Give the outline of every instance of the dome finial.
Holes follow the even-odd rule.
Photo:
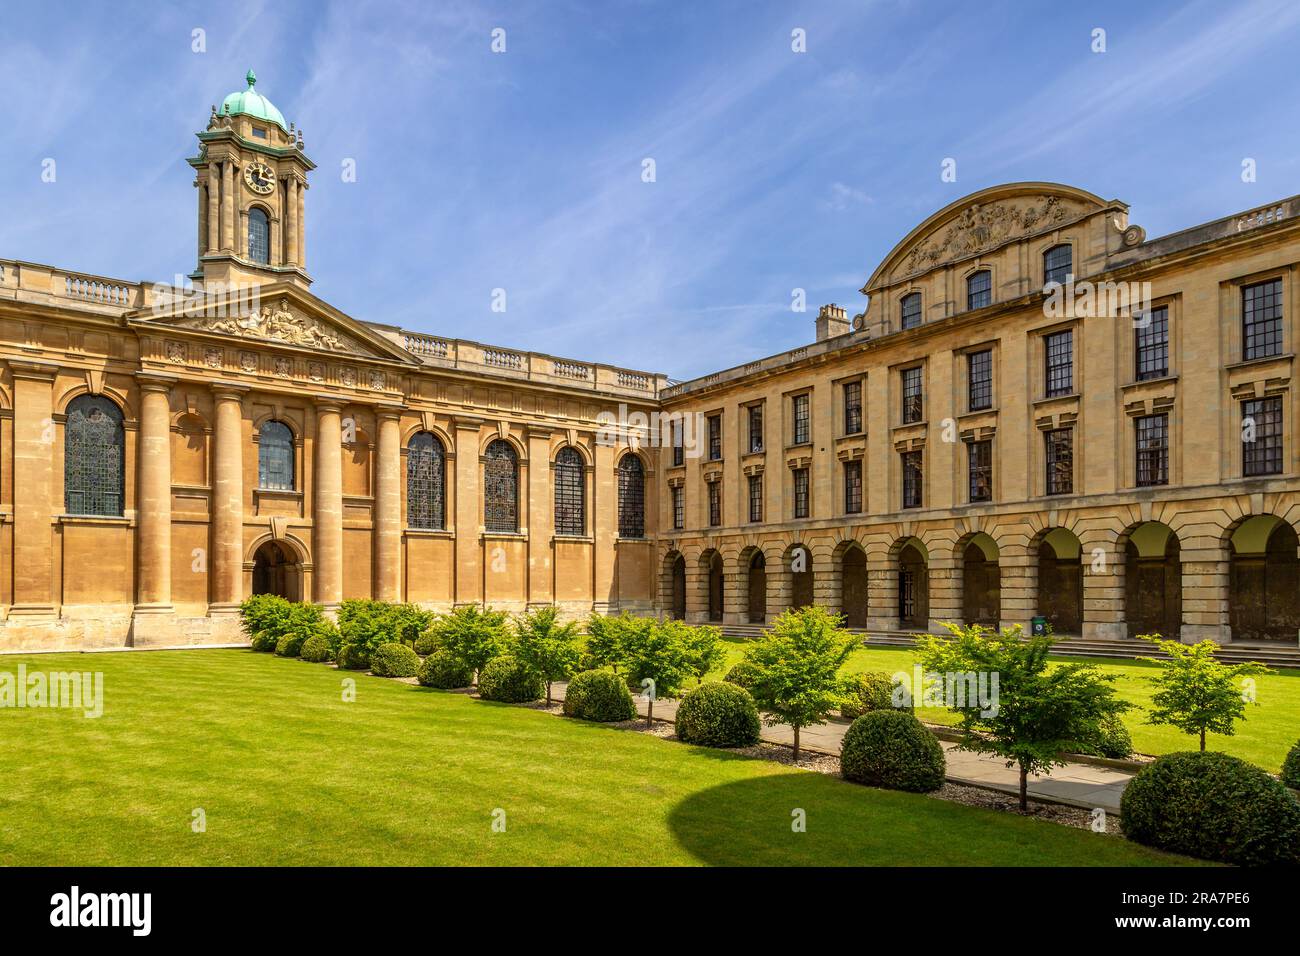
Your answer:
[[[249,89],[252,89],[255,85],[257,79],[254,71],[250,68],[247,73],[245,78],[248,84]]]

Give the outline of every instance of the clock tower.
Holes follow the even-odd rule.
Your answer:
[[[210,289],[217,285],[258,284],[281,281],[308,287],[312,281],[307,272],[304,215],[308,173],[315,168],[304,152],[302,131],[287,123],[279,110],[262,94],[255,91],[256,77],[251,69],[246,76],[247,88],[227,95],[220,108],[213,106],[206,130],[197,134],[201,145],[197,156],[187,160],[197,173],[194,184],[198,195],[198,266],[190,278]]]

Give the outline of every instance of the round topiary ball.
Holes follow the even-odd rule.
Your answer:
[[[1292,747],[1284,761],[1281,776],[1282,782],[1287,786],[1293,789],[1300,790],[1300,740]]]
[[[691,691],[682,700],[676,715],[676,734],[685,743],[716,747],[736,747],[751,746],[758,743],[760,727],[758,711],[750,693],[742,687],[726,682],[709,682]]]
[[[361,670],[369,668],[370,664],[370,657],[363,648],[350,644],[342,646],[337,657],[337,665],[340,669]]]
[[[511,703],[519,703],[535,701],[542,697],[544,690],[543,680],[538,674],[511,655],[500,655],[489,662],[480,672],[478,685],[479,695],[484,700]]]
[[[1121,828],[1127,838],[1162,850],[1238,865],[1300,864],[1300,804],[1284,785],[1259,768],[1236,757],[1216,752],[1184,752],[1163,755],[1132,778],[1121,797]]]
[[[424,686],[441,689],[449,689],[467,687],[471,685],[473,678],[473,669],[457,660],[449,650],[437,650],[429,655],[422,663],[417,674],[418,682]]]
[[[302,633],[291,632],[282,636],[276,644],[274,651],[277,656],[286,657],[298,657],[304,640]]]
[[[847,779],[873,786],[915,792],[930,792],[942,786],[946,772],[946,760],[938,739],[911,713],[893,709],[872,711],[854,720],[842,741],[841,764],[842,775]]]
[[[258,652],[272,652],[276,649],[279,638],[267,631],[259,631],[252,635],[250,639],[250,646],[253,651]]]
[[[635,703],[625,683],[618,675],[602,670],[589,670],[576,675],[569,681],[563,703],[563,711],[566,716],[598,722],[611,722],[631,720],[636,717]]]
[[[883,672],[865,672],[847,677],[845,686],[846,698],[841,706],[841,717],[852,720],[872,711],[894,709],[893,695],[894,679],[890,674]]]
[[[305,661],[316,663],[329,661],[333,659],[333,653],[328,640],[323,634],[314,634],[303,642],[300,652],[300,657]]]
[[[414,643],[414,649],[417,654],[423,657],[433,654],[438,649],[435,636],[432,631],[428,631],[417,637]]]
[[[395,642],[380,644],[371,657],[371,672],[377,676],[395,678],[407,678],[416,676],[420,665],[420,658],[409,646]]]
[[[1088,752],[1098,756],[1114,759],[1126,759],[1133,754],[1131,735],[1119,715],[1108,715],[1100,723],[1098,740]]]
[[[725,675],[724,682],[738,686],[747,690],[751,689],[758,675],[759,669],[748,661],[742,660],[733,666]]]

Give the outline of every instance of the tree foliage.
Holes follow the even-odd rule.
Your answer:
[[[511,650],[516,659],[540,675],[545,684],[547,706],[551,703],[552,683],[557,680],[566,680],[577,671],[581,655],[576,623],[559,621],[557,608],[545,607],[515,618],[515,638]]]
[[[1199,736],[1201,752],[1205,751],[1207,732],[1234,736],[1236,720],[1245,720],[1247,698],[1234,682],[1240,677],[1270,673],[1269,667],[1253,662],[1231,665],[1220,663],[1213,655],[1220,645],[1208,639],[1192,645],[1144,634],[1140,639],[1150,641],[1166,654],[1169,659],[1141,658],[1160,667],[1157,676],[1148,679],[1157,689],[1152,698],[1152,707],[1146,723],[1172,726],[1187,734]]]

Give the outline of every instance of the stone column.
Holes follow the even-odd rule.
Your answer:
[[[207,194],[207,239],[205,252],[210,254],[218,251],[221,245],[220,224],[220,179],[218,163],[210,161],[207,168],[208,177]]]
[[[286,252],[286,265],[297,265],[299,257],[298,236],[298,200],[297,196],[298,186],[296,177],[291,175],[286,180],[285,202],[287,247]]]
[[[402,529],[401,520],[401,459],[400,414],[396,409],[379,409],[376,414],[378,424],[374,524],[375,558],[375,596],[378,600],[396,602],[402,600],[401,561]]]
[[[343,585],[343,535],[341,403],[329,397],[318,397],[316,401],[317,423],[314,447],[315,459],[313,522],[315,546],[315,602],[332,608],[341,602]]]
[[[194,181],[197,197],[197,258],[201,259],[206,252],[208,232],[206,186],[203,176]]]
[[[1123,640],[1127,635],[1125,616],[1125,551],[1118,546],[1112,535],[1103,538],[1086,537],[1081,543],[1081,557],[1083,576],[1082,599],[1082,637],[1089,639]]]
[[[1038,561],[1037,547],[1026,544],[1001,546],[999,553],[1001,618],[1000,627],[1005,628],[1020,624],[1026,637],[1031,633],[1031,618],[1037,615],[1037,583]]]
[[[1222,644],[1231,643],[1230,608],[1231,566],[1230,547],[1212,533],[1185,532],[1180,552],[1182,583],[1182,623],[1180,638],[1182,642],[1192,644],[1208,638]]]
[[[140,375],[139,379],[140,411],[138,442],[137,547],[138,586],[136,611],[147,610],[169,611],[171,607],[171,486],[170,449],[170,410],[169,395],[175,379]]]
[[[242,400],[246,388],[219,384],[213,390],[216,409],[215,448],[213,467],[211,508],[212,521],[211,588],[212,601],[210,610],[222,612],[233,610],[243,598],[243,506],[244,502],[243,457],[244,446]]]
[[[895,630],[899,629],[898,606],[899,567],[897,559],[886,550],[869,550],[866,566],[868,581],[868,609],[867,626],[869,630]]]
[[[551,605],[555,601],[553,552],[554,544],[554,480],[550,451],[551,430],[543,428],[529,428],[527,436],[529,465],[528,474],[528,583],[527,600],[530,607]]]
[[[300,268],[306,270],[305,219],[305,192],[307,187],[305,182],[297,184],[297,201],[295,222],[297,233],[297,262]]]
[[[594,445],[594,492],[591,505],[595,546],[593,568],[593,610],[597,613],[609,613],[616,601],[614,590],[614,569],[616,560],[618,521],[617,484],[615,470],[615,447],[597,441]]]
[[[482,469],[479,451],[479,438],[483,420],[466,416],[455,420],[455,478],[454,485],[455,507],[454,520],[455,542],[454,604],[480,603],[483,597],[482,546],[481,541],[483,526],[480,498],[480,476]]]
[[[927,562],[929,587],[929,632],[935,634],[947,634],[939,624],[944,621],[962,623],[963,619],[962,570],[952,552],[952,544],[944,540],[941,553],[937,546],[931,551]]]
[[[8,616],[50,616],[54,615],[53,518],[56,497],[55,493],[54,446],[59,434],[53,423],[52,391],[56,365],[36,361],[18,361],[10,359],[9,364],[14,384],[13,429],[14,433],[13,514],[13,603]]]
[[[222,251],[233,252],[235,248],[235,210],[234,189],[235,185],[234,164],[233,160],[227,160],[223,162],[222,221]]]

